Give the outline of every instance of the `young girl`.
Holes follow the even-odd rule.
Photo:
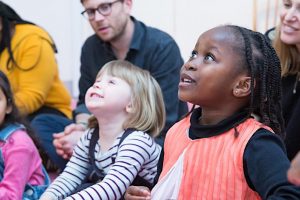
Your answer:
[[[13,96],[8,79],[1,70],[0,72],[0,199],[18,199],[34,200],[39,198],[49,184],[49,178],[42,165],[41,159],[37,150],[32,140],[27,134],[31,134],[30,128],[26,126],[26,124],[20,116],[14,103]]]
[[[89,123],[90,128],[78,143],[67,166],[60,176],[55,180],[43,195],[41,199],[59,199],[64,198],[71,194],[78,186],[82,184],[88,172],[88,169],[95,163],[91,163],[89,157],[89,146],[93,134],[97,134],[100,138],[93,151],[97,168],[101,170],[105,175],[104,179],[82,191],[74,194],[65,199],[120,199],[127,188],[133,181],[137,175],[152,184],[157,171],[157,164],[161,149],[159,145],[155,143],[152,137],[157,135],[163,128],[165,120],[165,110],[162,96],[160,88],[154,78],[150,76],[149,72],[139,68],[126,61],[111,61],[103,66],[99,73],[93,86],[89,88],[85,96],[87,108],[94,116]],[[129,135],[120,143],[120,139],[125,131],[130,128],[137,129]]]
[[[151,192],[152,199],[227,199],[234,200],[251,199],[300,199],[300,189],[290,184],[287,180],[286,173],[290,164],[285,154],[284,144],[278,135],[283,135],[283,121],[281,113],[280,64],[274,50],[262,34],[236,26],[227,25],[214,28],[202,34],[199,38],[189,60],[184,65],[181,70],[181,80],[179,86],[179,99],[201,106],[193,110],[191,114],[173,126],[169,131],[165,140],[163,168],[158,182]],[[132,187],[127,193],[126,199],[148,199],[150,195],[148,191]]]

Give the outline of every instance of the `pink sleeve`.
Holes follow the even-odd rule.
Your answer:
[[[0,183],[0,199],[3,200],[22,199],[22,196],[26,183],[30,182],[31,184],[35,185],[43,183],[43,176],[41,168],[41,160],[39,156],[38,152],[33,142],[25,132],[21,131],[16,131],[7,141],[2,148],[2,152],[5,166],[3,179]],[[36,178],[32,179],[32,175],[36,174]]]

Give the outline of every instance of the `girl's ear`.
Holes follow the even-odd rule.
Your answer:
[[[6,114],[10,114],[12,111],[12,105],[8,104],[6,108]]]
[[[131,102],[127,104],[126,108],[125,108],[127,113],[133,113],[133,109],[132,102]]]
[[[233,96],[238,97],[236,98],[240,98],[245,97],[250,95],[251,91],[251,77],[247,77],[243,76],[244,77],[239,78],[238,82],[235,85],[233,89]]]

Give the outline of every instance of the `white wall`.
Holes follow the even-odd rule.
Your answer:
[[[133,0],[133,8],[132,15],[146,23],[148,25],[157,27],[167,32],[174,37],[180,47],[183,58],[187,59],[199,35],[206,30],[215,26],[222,24],[234,24],[244,26],[249,28],[253,28],[253,0],[209,0],[211,1],[200,0]],[[58,48],[57,58],[59,65],[61,79],[67,83],[71,92],[74,97],[78,95],[79,59],[81,46],[84,41],[92,32],[88,22],[79,14],[83,9],[79,0],[4,0],[2,1],[10,5],[20,14],[22,18],[40,25],[46,29],[52,36]],[[266,0],[259,0],[257,29],[265,31],[261,26],[264,17]]]

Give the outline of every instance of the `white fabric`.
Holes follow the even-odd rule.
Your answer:
[[[179,190],[180,188],[183,171],[184,157],[186,151],[185,149],[176,162],[168,172],[155,186],[152,190],[151,193],[151,199],[156,200],[167,200],[165,199],[172,200],[176,200],[178,197]]]

